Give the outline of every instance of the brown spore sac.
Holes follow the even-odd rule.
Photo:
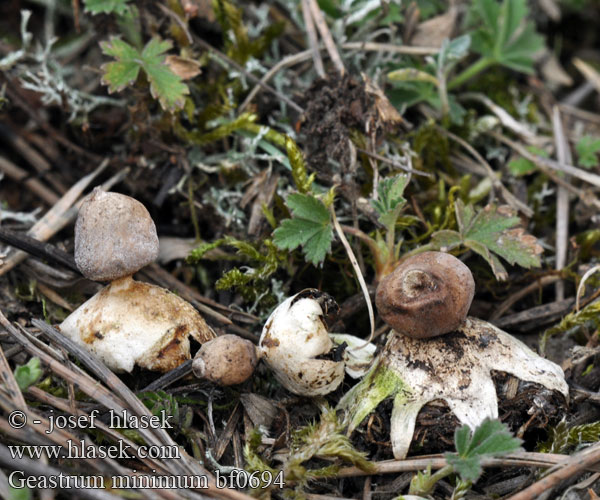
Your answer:
[[[385,322],[397,332],[412,338],[426,338],[438,336],[456,330],[465,320],[474,295],[475,285],[473,277],[467,266],[454,256],[441,252],[425,252],[411,257],[402,262],[393,272],[383,278],[379,284],[376,294],[376,304],[380,315]]]
[[[75,263],[85,277],[98,281],[110,281],[130,275],[154,261],[158,256],[159,245],[155,225],[143,204],[128,196],[119,193],[105,192],[97,187],[81,206],[75,226]]]
[[[253,343],[235,335],[227,334],[215,338],[203,344],[194,359],[192,367],[194,373],[197,377],[206,379],[222,386],[226,386],[240,384],[247,380],[253,373],[258,361],[256,349]]]

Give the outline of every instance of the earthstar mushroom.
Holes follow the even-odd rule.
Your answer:
[[[568,389],[562,369],[551,361],[543,359],[514,337],[483,320],[468,318],[456,327],[457,317],[449,315],[447,328],[434,327],[436,331],[455,329],[431,338],[412,338],[406,335],[406,330],[424,332],[429,331],[428,318],[439,319],[432,309],[438,307],[444,309],[444,304],[431,303],[430,314],[419,315],[424,326],[414,325],[408,329],[402,321],[403,335],[396,331],[397,322],[393,321],[386,345],[365,377],[344,396],[337,407],[346,411],[349,432],[353,431],[380,402],[389,397],[395,398],[391,418],[391,440],[394,456],[398,459],[405,457],[411,443],[417,416],[424,405],[435,400],[444,400],[458,420],[474,429],[486,418],[498,418],[498,405],[495,386],[491,374],[492,370],[506,372],[522,380],[537,383],[568,399]],[[387,303],[388,294],[380,294],[378,289],[377,309],[385,311],[384,321],[395,316],[393,308],[398,307],[398,314],[404,314],[407,304],[394,300],[394,305]],[[436,255],[425,258],[432,266],[440,264],[440,269],[445,269],[446,258]],[[432,290],[429,280],[425,280],[426,286],[418,287],[427,299]],[[419,302],[419,293],[409,294],[408,304]],[[427,273],[433,277],[437,271],[428,268]],[[408,324],[414,323],[417,318],[410,318]],[[450,294],[445,300],[453,300]]]
[[[83,204],[79,212],[75,228],[75,261],[82,274],[89,279],[111,282],[66,318],[60,326],[61,332],[97,356],[112,370],[118,372],[130,372],[136,364],[143,368],[164,372],[171,370],[190,358],[189,335],[201,343],[215,337],[214,333],[191,304],[163,288],[133,280],[132,274],[150,263],[158,256],[158,239],[155,226],[148,212],[140,202],[126,195],[105,192],[97,187]]]

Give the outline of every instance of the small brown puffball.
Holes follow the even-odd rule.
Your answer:
[[[215,338],[203,344],[194,359],[192,366],[193,371],[196,377],[209,380],[219,385],[226,386],[243,383],[251,376],[258,362],[256,347],[252,342],[231,334],[227,334]]]
[[[104,191],[97,186],[92,193],[81,206],[75,226],[75,261],[78,268],[86,278],[98,281],[110,281],[130,275],[154,261],[158,257],[159,244],[155,226],[146,208],[138,201],[126,195]]]

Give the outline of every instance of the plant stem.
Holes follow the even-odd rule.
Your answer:
[[[194,187],[192,177],[191,179],[191,175],[188,179],[188,198],[191,220],[194,230],[195,234],[196,242],[200,242],[201,238],[200,229],[194,202]]]
[[[451,465],[446,465],[428,478],[419,488],[413,488],[412,484],[408,494],[415,495],[428,495],[433,489],[436,483],[440,480],[453,473],[454,469]]]
[[[447,90],[452,90],[457,87],[461,85],[479,73],[495,63],[493,59],[487,57],[483,57],[467,68],[448,83]]]

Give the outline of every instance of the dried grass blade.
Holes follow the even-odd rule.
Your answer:
[[[128,406],[127,410],[139,416],[144,416],[151,417],[152,413],[132,391],[112,372],[101,362],[94,356],[86,351],[53,328],[42,321],[35,319],[31,322],[56,343],[67,350],[71,354],[81,361],[86,367],[121,398]],[[161,428],[150,429],[153,441],[159,440],[159,444],[172,446],[176,444],[166,430]],[[181,452],[181,462],[188,471],[194,473],[208,474],[208,472],[195,462],[185,452]]]
[[[577,68],[594,87],[596,91],[600,93],[600,73],[596,70],[590,65],[580,59],[576,58],[573,62]]]
[[[9,365],[1,345],[0,346],[0,374],[10,397],[16,407],[23,410],[27,407],[27,406],[19,386]]]
[[[556,261],[555,266],[557,271],[562,270],[566,264],[569,233],[568,227],[569,219],[569,192],[565,187],[558,185],[557,190],[556,223]],[[558,106],[554,106],[553,111],[552,120],[554,132],[554,138],[558,161],[563,164],[572,164],[572,158],[567,139],[565,135],[559,109]],[[560,301],[564,299],[564,281],[560,280],[555,284],[556,300]],[[568,176],[565,176],[565,180],[568,181]]]
[[[56,194],[37,179],[33,178],[29,178],[28,172],[14,164],[6,158],[0,156],[0,171],[4,173],[9,177],[20,183],[20,182],[32,192],[47,203],[51,205],[57,202],[60,198]]]
[[[328,27],[322,12],[316,0],[307,0],[315,23],[331,59],[339,74],[343,76],[345,73],[345,68],[336,46],[334,40]]]

